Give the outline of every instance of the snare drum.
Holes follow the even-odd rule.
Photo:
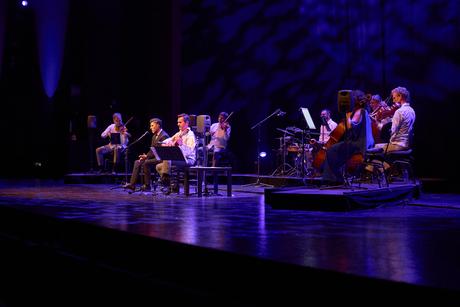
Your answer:
[[[295,145],[291,145],[287,147],[287,151],[293,153],[298,153],[300,149],[299,146]]]

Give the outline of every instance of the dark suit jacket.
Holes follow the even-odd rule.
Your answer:
[[[165,139],[169,138],[169,135],[163,130],[162,129],[160,133],[157,137],[157,135],[154,135],[152,136],[151,147],[160,145],[160,142],[164,141]],[[147,154],[147,159],[155,159],[155,157],[151,150],[149,150],[149,152]]]

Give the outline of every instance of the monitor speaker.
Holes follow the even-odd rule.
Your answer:
[[[211,117],[208,115],[198,115],[196,120],[197,124],[197,132],[200,133],[205,133],[210,128],[211,124]]]
[[[338,105],[338,111],[339,113],[343,113],[350,112],[352,108],[352,90],[340,90],[338,93],[338,101],[337,99]]]

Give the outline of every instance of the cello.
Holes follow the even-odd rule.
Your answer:
[[[321,170],[321,167],[326,159],[327,150],[332,146],[340,141],[343,137],[348,128],[346,126],[347,121],[349,121],[352,114],[363,107],[370,98],[370,95],[366,95],[366,96],[359,100],[359,102],[356,106],[354,112],[348,112],[345,117],[345,119],[342,119],[335,129],[330,133],[330,137],[328,141],[319,149],[312,164],[315,169],[319,171]],[[364,159],[363,153],[355,153],[347,160],[346,165],[347,172],[353,172],[357,167],[363,163]]]

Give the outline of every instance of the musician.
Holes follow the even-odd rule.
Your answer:
[[[386,102],[381,99],[380,95],[376,94],[371,97],[369,104],[371,111],[370,115],[372,128],[374,139],[376,143],[380,143],[386,140],[388,141],[390,136],[391,116],[382,116],[389,108]]]
[[[100,173],[108,170],[104,169],[104,156],[113,153],[113,166],[112,173],[115,174],[119,162],[120,162],[122,153],[126,148],[129,141],[130,134],[125,126],[122,121],[122,117],[120,113],[114,113],[112,116],[113,122],[101,133],[101,137],[104,138],[111,137],[111,134],[116,133],[120,133],[120,144],[112,144],[112,140],[110,140],[109,144],[99,147],[96,150],[98,172]]]
[[[208,145],[208,149],[213,151],[213,155],[212,166],[220,166],[227,149],[227,144],[230,137],[231,131],[231,125],[227,122],[228,114],[227,112],[220,112],[218,118],[218,122],[211,125],[210,130],[211,140]]]
[[[326,157],[323,168],[323,181],[327,184],[334,185],[343,183],[344,179],[342,173],[342,168],[352,156],[359,153],[364,154],[366,150],[374,145],[369,115],[366,109],[367,102],[364,93],[359,90],[354,90],[351,96],[352,104],[352,111],[347,113],[344,124],[346,128],[343,136],[343,140],[333,145],[327,150]]]
[[[383,148],[385,152],[393,151],[406,150],[410,148],[410,140],[416,117],[414,109],[410,106],[410,92],[404,87],[396,87],[391,91],[392,99],[394,105],[400,105],[400,107],[396,109],[391,121],[391,135],[389,143],[378,143],[375,147]]]
[[[329,134],[337,127],[337,123],[331,119],[331,111],[327,109],[323,109],[325,110],[322,110],[320,116],[321,120],[320,135],[317,141],[321,144],[326,144],[330,137]]]
[[[144,183],[141,188],[141,191],[150,191],[151,189],[150,183],[151,179],[151,167],[158,164],[162,161],[156,159],[152,151],[151,150],[147,151],[149,152],[139,155],[138,160],[134,161],[133,171],[130,180],[130,182],[125,185],[124,188],[135,190],[135,186],[139,175],[140,169],[142,168],[144,176]],[[158,118],[151,118],[150,121],[150,128],[152,135],[151,143],[151,147],[159,145],[170,136],[162,129],[162,120]]]
[[[171,137],[163,141],[163,146],[178,146],[182,152],[187,162],[177,161],[164,161],[161,163],[157,164],[156,169],[163,179],[162,181],[164,185],[168,185],[170,181],[170,170],[172,165],[178,167],[191,166],[195,164],[196,160],[196,138],[194,132],[189,128],[190,121],[190,117],[186,114],[182,113],[177,116],[177,124],[179,131]],[[177,183],[173,183],[170,187],[169,193],[172,192],[178,192],[179,187]]]

